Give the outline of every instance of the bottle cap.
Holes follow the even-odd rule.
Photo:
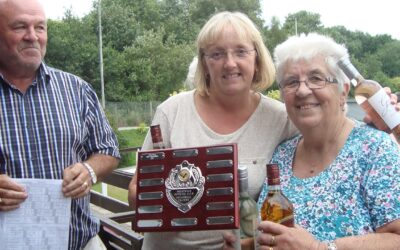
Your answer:
[[[163,141],[161,132],[160,125],[158,124],[156,125],[151,125],[150,128],[151,136],[153,144],[154,143],[158,143]]]
[[[267,173],[268,185],[280,185],[280,177],[279,168],[278,164],[274,163],[269,163],[271,164],[267,164]]]
[[[240,192],[247,192],[248,190],[248,169],[247,165],[243,164],[239,164],[238,168],[238,172],[239,186]]]
[[[238,175],[239,179],[247,179],[248,177],[248,169],[247,165],[241,164],[239,164],[238,169]]]
[[[357,82],[354,82],[353,79],[356,79],[362,77],[358,70],[356,69],[347,56],[343,56],[345,57],[340,58],[338,62],[337,63],[338,66],[343,72],[351,81],[351,82],[355,87],[357,84]]]

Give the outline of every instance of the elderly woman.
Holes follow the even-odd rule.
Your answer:
[[[281,173],[281,183],[284,194],[294,203],[296,227],[291,228],[270,222],[264,221],[259,225],[260,235],[257,242],[266,249],[326,249],[330,250],[361,249],[400,249],[400,156],[398,146],[387,134],[347,117],[344,108],[349,90],[349,80],[336,65],[338,58],[347,55],[347,49],[326,36],[310,34],[306,36],[292,37],[278,46],[275,51],[275,62],[277,70],[277,81],[290,118],[302,134],[281,144],[275,151],[271,161],[279,164]],[[264,184],[259,200],[260,206],[267,193],[267,184]]]

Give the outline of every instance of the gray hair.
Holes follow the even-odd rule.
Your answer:
[[[289,38],[284,42],[280,44],[275,48],[274,55],[274,60],[277,73],[276,77],[278,84],[283,80],[283,73],[288,62],[295,62],[299,60],[304,60],[308,61],[318,56],[324,56],[328,70],[338,82],[339,90],[342,91],[344,84],[350,84],[350,80],[348,78],[337,65],[337,61],[344,56],[349,56],[345,46],[337,43],[330,37],[314,33],[307,34],[309,35],[302,34],[299,36],[293,36]]]

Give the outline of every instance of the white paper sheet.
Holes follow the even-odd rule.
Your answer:
[[[55,250],[66,250],[68,247],[69,226],[71,214],[71,199],[64,197],[61,190],[62,184],[62,180],[35,179],[14,179],[19,183],[25,186],[28,196],[18,209],[6,212],[0,212],[0,249],[9,250],[32,249]]]

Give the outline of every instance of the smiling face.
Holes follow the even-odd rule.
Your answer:
[[[209,76],[210,89],[210,93],[222,93],[226,95],[233,95],[239,93],[247,93],[250,89],[254,76],[256,68],[256,56],[257,54],[253,45],[250,41],[241,41],[238,35],[231,27],[227,27],[217,40],[205,49],[205,55],[203,58],[204,69]],[[212,55],[223,55],[218,57]]]
[[[0,2],[0,72],[7,73],[18,71],[30,74],[35,73],[39,66],[46,52],[47,36],[47,25],[44,12],[40,4],[35,0],[30,1],[20,0],[10,0],[12,1]]]
[[[324,88],[312,90],[308,88],[304,82],[301,82],[299,87],[295,93],[287,93],[283,92],[282,95],[290,118],[299,130],[303,132],[315,127],[326,128],[331,124],[337,122],[338,119],[344,117],[344,112],[342,111],[342,107],[346,99],[347,86],[345,92],[340,92],[337,84],[332,84],[328,83]],[[308,61],[302,60],[287,63],[284,69],[283,78],[283,82],[291,79],[292,80],[306,81],[314,77],[319,77],[324,80],[327,77],[332,77],[327,68],[324,59],[321,57],[315,57]]]

